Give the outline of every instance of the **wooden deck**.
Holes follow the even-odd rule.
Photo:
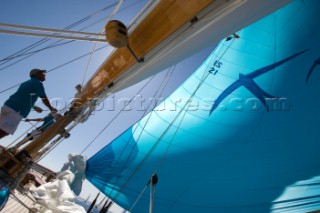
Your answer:
[[[39,207],[39,205],[35,203],[35,201],[30,193],[26,194],[27,195],[21,194],[15,190],[15,193],[11,195],[10,196],[8,201],[6,205],[0,212],[7,213],[28,213],[33,212],[29,210],[35,208]]]

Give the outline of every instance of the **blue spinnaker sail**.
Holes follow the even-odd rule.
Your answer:
[[[6,204],[9,198],[10,193],[10,189],[5,185],[6,184],[0,183],[0,212]]]
[[[320,191],[315,188],[319,186],[320,164],[319,152],[320,148],[319,124],[320,120],[320,98],[317,92],[320,91],[320,0],[296,0],[281,9],[223,40],[203,64],[177,90],[155,109],[87,161],[86,178],[108,196],[125,209],[140,213],[149,212],[150,192],[148,182],[153,173],[157,173],[158,179],[154,200],[154,213],[171,212],[270,212],[306,212],[320,209]]]

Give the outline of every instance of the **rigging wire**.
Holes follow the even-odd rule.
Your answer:
[[[51,141],[51,142],[47,147],[49,146],[49,150],[46,151],[44,155],[43,153],[41,157],[36,158],[35,162],[38,162],[47,155],[57,146],[65,139],[61,134],[60,136],[59,136]],[[67,132],[69,132],[78,124],[75,122],[70,126],[72,127],[67,128]],[[60,111],[59,114],[62,114],[67,111],[67,107],[66,107]],[[46,148],[45,146],[41,148],[38,152],[38,153],[42,151],[41,150],[45,149]],[[62,130],[62,126],[58,127],[58,128]]]
[[[4,59],[0,60],[0,62],[3,60],[7,60],[5,63],[13,59],[17,57],[20,57],[28,53],[27,51],[32,49],[35,47],[40,45],[45,42],[49,40],[51,40],[47,38],[45,38],[23,49],[16,53],[11,55]],[[84,57],[90,55],[90,53],[87,53],[65,63],[48,70],[48,72],[50,72],[71,63]],[[0,72],[1,71],[31,56],[31,54],[23,58],[18,61],[17,61],[6,66],[7,67],[0,68]],[[12,89],[20,85],[23,82],[21,82],[1,91],[0,90],[0,94],[7,91]],[[134,6],[142,1],[142,0],[139,1],[134,3],[127,6],[120,10],[121,12]],[[63,29],[67,29],[77,25],[83,22],[83,20],[87,20],[88,19],[87,17]],[[91,26],[100,22],[106,18],[106,16],[90,25],[86,26],[87,27],[80,29],[83,30]],[[111,8],[111,6],[113,6],[117,4],[115,2],[114,4],[107,6],[100,11],[104,11]],[[47,49],[51,48],[51,45],[57,45],[58,42],[63,41],[61,40],[58,41],[42,49]],[[98,51],[106,47],[109,45],[105,45],[95,50]],[[42,50],[35,50],[37,51],[33,51],[36,53],[40,52]],[[70,43],[75,41],[68,41],[64,43]],[[4,64],[4,63],[0,63],[0,65]],[[99,11],[95,12],[98,13]]]
[[[91,52],[84,54],[80,56],[69,61],[55,67],[50,69],[47,71],[48,73],[58,69],[59,68],[60,68],[69,64],[78,60],[87,56],[91,54]],[[96,52],[101,50],[109,46],[110,45],[105,45],[101,47],[94,51],[96,51]]]
[[[128,30],[131,29],[131,28],[141,16],[144,12],[145,14],[145,11],[149,8],[152,3],[154,3],[155,0],[149,0],[149,1],[135,17],[130,23],[127,28]]]
[[[83,78],[81,85],[82,88],[84,84],[84,83],[89,67],[90,64],[93,57],[93,55],[97,46],[97,41],[94,45],[92,52],[91,52],[89,60],[87,64]],[[107,19],[107,24],[110,21],[119,9],[123,2],[123,0],[119,0],[119,1],[113,12],[110,16],[108,20]],[[100,34],[102,34],[104,32],[104,28],[102,29]],[[98,35],[98,38],[100,38],[100,35]]]
[[[40,52],[44,50],[46,50],[50,48],[61,46],[65,44],[73,42],[73,40],[71,41],[67,41],[62,43],[58,43],[51,46],[47,46],[43,48],[33,51],[24,53],[23,53],[19,56],[25,56],[31,54]],[[10,58],[10,60],[15,58],[17,57],[8,57],[9,60]],[[4,64],[3,62],[2,64]]]
[[[129,181],[135,174],[144,163],[162,139],[169,130],[172,125],[176,122],[182,113],[183,112],[185,113],[182,115],[178,125],[176,127],[174,134],[171,138],[169,143],[158,164],[153,174],[156,174],[161,166],[172,142],[175,137],[182,122],[187,112],[186,108],[194,96],[206,79],[210,74],[209,72],[204,71],[202,78],[194,91],[184,105],[181,110],[175,117],[158,139],[140,163],[135,169],[132,174],[128,177],[126,182],[121,186],[117,193],[115,197],[119,196],[119,195],[121,191]],[[224,52],[223,52],[218,60],[219,62],[223,56],[227,51],[233,42],[234,40],[228,45],[228,46]],[[136,143],[140,142],[139,141],[139,137],[137,140],[136,138]],[[131,206],[130,210],[131,212],[133,208]],[[144,123],[148,123],[148,119],[147,121]],[[140,194],[138,197],[141,198]],[[136,202],[134,202],[135,206]],[[141,132],[143,131],[142,129]]]
[[[152,149],[151,150],[142,161],[139,165],[138,167],[141,167],[150,153],[161,140],[168,130],[177,119],[182,111],[184,111],[186,115],[187,110],[181,110],[179,113],[160,137],[156,142]],[[133,172],[133,174],[128,177],[127,181],[121,186],[116,195],[115,198],[120,195],[121,189],[123,189],[128,182],[134,175],[138,170],[138,168],[136,168]],[[153,110],[149,115],[145,124],[140,133],[140,134],[136,140],[136,144],[139,142],[141,134],[142,134],[143,130],[149,121],[152,112],[154,112]],[[194,96],[196,92],[200,87],[205,79],[204,80],[200,82],[198,87],[194,92],[194,93],[189,99],[189,100]],[[186,107],[189,102],[188,100],[185,105],[184,104],[183,109]],[[180,121],[179,127],[184,117],[185,116],[183,116]],[[112,191],[115,186],[115,183],[114,186],[112,187]],[[205,78],[209,76],[209,72],[206,77]],[[178,126],[176,130],[177,132],[178,128]],[[132,209],[131,207],[130,212]],[[128,159],[130,157],[129,155]],[[158,170],[157,168],[156,172]],[[171,142],[173,139],[172,137],[172,139]],[[133,137],[132,135],[131,137]],[[154,173],[156,173],[155,171]],[[120,154],[121,156],[121,153]],[[110,196],[110,193],[109,194]]]
[[[36,47],[41,44],[44,40],[48,40],[45,38],[41,40],[36,42],[31,45],[30,45],[27,47],[26,47],[19,51],[4,58],[0,60],[0,65],[2,65],[15,58],[22,56],[30,49],[31,50],[33,46]]]
[[[32,44],[25,48],[1,60],[0,61],[0,65],[2,65],[16,58],[21,57],[26,54],[32,49],[50,40],[50,38],[45,38],[41,40]],[[111,8],[117,4],[118,3],[113,3],[98,11],[74,23],[64,28],[66,30],[73,28],[76,26],[81,24],[93,17],[93,16],[103,12]],[[82,31],[94,25],[103,21],[105,21],[108,16],[106,16],[80,29],[79,31]],[[144,0],[140,0],[136,2],[128,5],[120,10],[118,12],[122,12],[138,4]],[[45,47],[45,49],[48,49],[55,46],[56,43],[58,43],[64,39],[61,39]],[[17,63],[21,61],[20,59],[19,61],[18,61],[0,69],[0,71]],[[76,40],[71,40],[73,41],[68,41],[67,43],[73,42]],[[40,51],[35,51],[36,53]],[[28,58],[26,57],[27,58],[22,58],[24,59]]]
[[[34,127],[34,125],[32,126],[25,131],[21,134],[14,140],[12,141],[14,142],[12,142],[6,146],[6,148],[10,147],[14,144],[25,135]]]
[[[59,144],[65,140],[65,138],[61,136],[59,136],[59,137],[53,140],[47,147],[43,147],[42,149],[44,149],[48,147],[50,148],[41,156],[37,159],[36,160],[35,162],[39,162],[41,160],[45,157],[56,148]],[[70,126],[72,127],[67,128],[67,132],[69,132],[79,123],[75,122]]]
[[[89,62],[88,62],[86,70],[84,75],[83,80],[81,84],[83,87],[84,83],[87,73],[89,65],[90,62],[94,52],[95,52],[97,43],[95,43],[93,50],[90,56]],[[114,11],[109,17],[107,20],[108,20],[107,23],[112,19],[115,14],[119,9],[123,1],[119,1],[119,2]],[[129,5],[120,10],[121,11],[123,11],[130,8],[131,7],[132,7],[142,1],[143,0],[141,0],[137,2]],[[98,23],[102,21],[105,21],[107,17],[104,17],[95,22],[88,26],[91,26]],[[108,46],[110,45],[106,45],[102,47],[103,48]],[[104,32],[104,28],[101,32],[101,33]],[[97,49],[100,50],[101,48]],[[86,28],[82,29],[83,30]],[[88,55],[90,54],[85,54]]]
[[[110,21],[113,17],[118,11],[123,2],[123,0],[119,0],[119,1],[116,7],[111,15],[112,16],[110,16],[108,21]]]
[[[87,63],[83,77],[82,84],[81,82],[81,87],[83,87],[85,80],[89,67],[90,64],[94,54],[96,52],[97,42],[94,44],[93,50],[91,51],[89,59]]]
[[[80,154],[83,154],[92,144],[105,130],[108,126],[112,124],[115,119],[119,116],[122,111],[120,110],[108,124],[101,130],[98,134],[83,150]],[[138,93],[142,92],[147,85],[152,81],[155,76],[152,76],[142,87],[137,93]],[[136,97],[134,97],[128,101],[124,107],[124,108],[128,106],[133,100]],[[165,78],[167,78],[169,71],[170,71],[170,76],[171,76],[173,71],[172,71],[169,70],[166,75]],[[150,107],[151,103],[150,104],[145,111],[142,116],[142,117],[147,113],[147,109]],[[160,95],[161,95],[165,87],[166,86],[164,86]],[[168,81],[167,82],[165,85],[167,85]],[[124,147],[123,151],[125,149]],[[158,89],[156,92],[157,93]]]
[[[189,100],[191,100],[202,84],[203,83],[205,79],[203,79],[203,81],[200,81],[199,84],[194,92],[193,92],[180,111],[175,117],[172,122],[171,122],[161,135],[156,141],[155,143],[133,172],[127,179],[127,180],[120,188],[120,189],[117,194],[116,197],[120,194],[121,188],[122,190],[129,181],[136,173],[139,169],[145,162],[150,155],[160,142],[169,130],[172,125],[176,122],[182,113],[183,111],[184,113],[181,117],[179,124],[177,126],[173,136],[172,136],[170,141],[165,151],[162,155],[160,161],[160,162],[156,168],[154,173],[157,173],[161,164],[162,161],[163,163],[164,158],[166,155],[173,140],[173,138],[175,138],[177,132],[187,112],[187,110],[185,110],[189,102]],[[134,206],[133,205],[130,209],[130,211],[132,211]],[[137,140],[137,144],[139,142],[138,138]],[[209,74],[207,74],[206,78]],[[141,197],[139,194],[139,198]],[[142,129],[141,133],[143,131]]]
[[[48,70],[47,69],[47,73],[51,72],[60,68],[69,64],[78,60],[87,56],[91,54],[91,52],[84,54],[80,56],[69,61],[55,67]],[[24,82],[20,82],[19,84],[16,84],[8,88],[1,91],[0,90],[0,94],[16,87],[20,85],[22,85],[20,84]],[[101,47],[96,50],[97,51],[99,51],[109,46],[110,45],[105,45]]]
[[[50,40],[49,38],[44,38],[39,41],[34,43],[23,49],[1,60],[0,61],[0,65],[2,65],[17,57],[22,57],[20,56],[26,55],[25,57],[19,60],[4,67],[0,68],[0,72],[7,68],[35,54],[36,53],[40,52],[45,49],[47,49],[69,43],[74,42],[72,41],[68,41],[62,44],[57,43],[61,41],[62,40],[53,43],[42,49],[34,51],[34,53],[28,53],[28,51]],[[93,16],[109,9],[115,5],[117,4],[115,3],[110,5],[109,5],[98,11],[64,28],[65,29],[70,29],[80,24],[81,24],[89,19]],[[82,58],[90,54],[85,54],[83,55],[78,57],[70,61],[56,67],[48,71],[49,72],[64,66]],[[0,90],[0,94],[16,87],[20,85],[23,82],[21,82],[1,91]],[[97,50],[97,51],[102,49],[108,46],[109,45],[105,45]]]
[[[190,103],[198,90],[199,90],[201,86],[210,74],[211,73],[206,71],[208,71],[208,67],[207,66],[207,70],[205,70],[201,79],[199,79],[200,81],[198,85],[186,103],[180,112],[184,111],[184,115],[182,116],[180,121],[167,147],[167,148],[162,156],[154,173],[157,173],[159,168],[161,167],[162,162],[163,162],[166,155],[172,142],[175,137],[178,130],[187,112],[187,110],[184,110],[188,103]],[[218,61],[220,61],[230,47],[234,40],[228,45],[228,46],[225,50],[221,55]],[[173,122],[172,122],[158,140],[160,140],[165,134],[169,128],[170,127],[172,126]],[[177,118],[179,115],[178,113]],[[213,58],[212,61],[214,60]]]
[[[175,64],[174,66],[170,67],[167,72],[163,80],[158,89],[153,96],[156,97],[158,93],[158,98],[161,97],[168,83],[171,78],[176,66]],[[138,128],[138,125],[136,125],[131,136],[130,137],[127,141],[127,143],[125,147],[123,147],[122,151],[116,161],[119,161],[124,152],[127,147],[129,142],[133,137]],[[129,159],[136,145],[135,143],[135,146],[132,148],[130,153],[129,153],[127,158],[124,164],[126,166],[129,161]],[[117,179],[113,185],[109,195],[110,196],[113,191],[115,187],[117,182],[120,179]],[[145,111],[141,117],[144,117],[148,112],[148,110],[147,109],[150,108],[150,107],[152,103],[150,103],[146,110]],[[147,120],[145,123],[144,127],[141,129],[145,129],[144,128],[148,122],[151,116],[151,113],[149,113]],[[142,133],[142,130],[139,135],[137,140],[139,140],[140,137]],[[156,102],[155,104],[157,104]]]
[[[220,61],[225,54],[229,49],[233,43],[235,39],[234,38],[230,44],[229,44],[225,50],[220,56],[217,61]],[[179,200],[184,194],[187,190],[183,191],[180,195],[179,198],[177,198],[175,202],[167,209],[167,211],[175,205],[176,202],[177,204],[177,200]],[[208,71],[205,77],[203,74],[203,81],[207,79],[206,78],[210,75]],[[161,165],[159,163],[157,170],[159,169]],[[164,161],[164,155],[161,160],[162,161]],[[193,184],[192,182],[189,186],[193,185]],[[205,70],[204,75],[206,72]],[[166,150],[165,154],[167,152]],[[196,182],[196,180],[193,181]],[[233,37],[236,38],[238,37]],[[167,149],[169,148],[168,146]]]
[[[116,5],[116,3],[114,3],[107,6],[102,9],[95,12],[67,26],[68,27],[63,28],[64,30],[68,30],[73,28],[83,23],[88,20],[94,16],[107,10]],[[45,38],[38,41],[36,42],[11,55],[1,60],[0,61],[0,62],[5,61],[13,57],[20,57],[20,55],[18,54],[25,53],[30,50],[50,40],[49,38]],[[86,29],[88,27],[87,25]],[[89,26],[91,26],[90,24]],[[2,65],[1,63],[0,65]]]
[[[0,72],[5,70],[5,69],[14,65],[32,56],[37,53],[47,49],[59,46],[64,45],[68,43],[74,42],[76,40],[71,40],[73,41],[68,41],[61,44],[55,45],[50,46],[50,45],[47,46],[43,48],[32,52],[26,53],[21,54],[21,56],[26,56],[21,59],[1,68],[0,67]]]
[[[80,154],[83,154],[92,144],[106,129],[108,127],[112,124],[115,119],[119,116],[122,111],[120,110],[112,119],[96,136],[83,150]],[[151,82],[154,77],[153,75],[143,86],[138,92],[138,93],[142,91],[143,91],[144,88]],[[126,103],[124,107],[124,108],[128,106],[134,99],[134,97],[132,98],[127,102]]]
[[[120,115],[121,111],[119,111],[111,121],[104,127],[102,131],[100,131],[99,135],[93,139],[94,140],[90,142],[83,150],[80,154],[83,154],[92,144],[98,137],[98,136],[102,134],[102,133],[116,118]],[[146,83],[137,93],[138,93],[142,92],[147,85],[152,81],[155,76],[152,76]],[[128,106],[134,98],[134,97],[128,102],[127,102],[125,106],[124,107],[124,108]],[[166,75],[165,77],[166,79],[169,72],[170,71],[170,76],[172,75],[173,71],[171,71],[169,70]],[[150,107],[151,103],[150,104],[147,108],[143,115],[142,114],[142,118],[147,112],[147,109]],[[165,87],[166,86],[164,86],[160,95],[161,95]],[[167,82],[165,85],[167,85],[168,81]]]
[[[14,58],[23,56],[29,50],[33,49],[38,46],[50,40],[50,38],[45,38],[35,43],[35,45],[31,45],[28,47],[23,51],[18,51],[22,53],[16,55],[14,54],[6,58],[7,59],[14,57]],[[80,24],[85,23],[83,22],[89,19],[89,18],[98,13],[106,10],[111,8],[111,7],[116,4],[112,4],[110,7],[110,5],[95,13],[91,15],[86,17],[75,23],[70,25],[63,29],[69,29]],[[29,55],[20,60],[10,64],[0,69],[0,71],[1,71],[23,60],[31,56],[32,55]],[[56,44],[63,40],[61,39],[57,41],[52,43],[52,44],[46,46],[45,49],[51,48],[55,46],[55,44]],[[93,25],[89,25],[84,28],[80,29],[80,31],[81,31]],[[75,41],[76,40],[74,40],[66,42],[66,43],[70,43]],[[1,65],[11,60],[8,60],[0,64]],[[36,51],[36,53],[40,52],[41,51]]]

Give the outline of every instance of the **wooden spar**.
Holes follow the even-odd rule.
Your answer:
[[[184,25],[193,19],[195,16],[209,5],[215,1],[213,0],[194,0],[190,1],[180,0],[175,1],[160,1],[154,9],[139,24],[129,36],[129,45],[138,58],[142,58],[149,52]],[[115,50],[103,64],[99,68],[94,76],[88,81],[83,90],[79,103],[81,105],[85,103],[97,95],[130,67],[136,63],[136,60],[127,48],[120,48]]]
[[[159,3],[129,36],[129,43],[132,49],[139,58],[143,57],[147,53],[176,31],[183,25],[192,19],[197,14],[211,3],[214,1],[212,0],[197,0],[189,1],[179,0],[174,2],[168,1],[160,1]],[[85,103],[93,98],[103,90],[131,66],[136,63],[135,59],[127,48],[119,48],[114,51],[98,70],[96,73],[86,85],[81,93],[80,100],[75,103],[77,108],[81,107]],[[30,155],[38,151],[62,129],[72,122],[72,113],[65,116],[54,125],[28,145],[25,149]]]
[[[194,17],[208,6],[216,0],[194,0],[190,1],[180,0],[175,1],[159,1],[155,7],[148,14],[129,35],[129,44],[131,49],[138,58],[141,58],[164,41],[187,23],[191,21]],[[23,152],[28,154],[34,160],[35,157],[38,151],[54,138],[60,131],[72,122],[78,109],[89,101],[96,97],[100,93],[121,75],[137,62],[135,58],[128,48],[124,47],[115,50],[105,61],[99,68],[96,73],[88,82],[84,87],[79,100],[74,103],[74,108],[72,109],[65,115],[43,133],[24,148]],[[23,168],[22,164],[16,163],[9,159],[4,161],[0,162],[0,166],[6,171],[10,177],[15,177],[18,172]],[[4,165],[10,165],[10,168]]]
[[[129,36],[129,43],[132,49],[139,58],[143,57],[147,53],[158,45],[168,37],[179,29],[183,25],[192,19],[198,13],[209,5],[214,0],[197,0],[189,1],[179,0],[174,2],[168,1],[160,1],[159,3]],[[114,51],[98,70],[94,76],[90,79],[83,89],[80,99],[75,103],[77,109],[87,102],[92,99],[103,90],[130,67],[136,63],[135,59],[127,48],[119,48]],[[31,155],[38,151],[62,129],[72,122],[73,117],[71,112],[56,123],[32,142],[24,149]]]
[[[20,153],[24,151],[34,160],[40,156],[37,155],[39,150],[43,147],[61,131],[61,129],[68,125],[73,121],[74,117],[71,113],[66,115],[61,118],[46,131],[42,133],[42,134],[26,146]],[[16,177],[17,173],[21,171],[22,168],[23,170],[23,164],[19,163],[8,158],[7,160],[3,161],[0,162],[0,167],[8,173],[9,177],[14,178]],[[9,165],[11,166],[6,166]]]

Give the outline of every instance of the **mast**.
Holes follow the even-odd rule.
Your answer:
[[[228,0],[195,0],[191,1],[179,0],[174,1],[158,1],[132,31],[128,35],[127,45],[114,50],[83,88],[78,100],[74,102],[71,108],[54,124],[17,154],[12,154],[7,150],[3,148],[0,158],[0,167],[4,172],[6,177],[2,179],[13,189],[16,184],[14,180],[25,173],[29,169],[33,162],[38,157],[38,152],[60,133],[61,130],[71,124],[78,115],[96,98],[104,95],[108,91],[115,87],[118,87],[120,77],[131,75],[133,70],[138,67],[140,72],[145,71],[140,67],[148,65],[148,70],[152,64],[160,60],[167,62],[168,58],[164,57],[170,49],[175,51],[170,52],[171,56],[181,59],[187,55],[181,53],[179,57],[171,54],[183,51],[187,48],[189,52],[194,52],[194,47],[193,41],[198,41],[204,49],[204,43],[199,41],[198,34],[202,33],[200,37],[205,40],[211,38],[217,22],[220,27],[225,27],[217,32],[216,39],[217,41],[228,34],[233,33],[238,28],[249,23],[289,2],[291,0],[279,1],[258,1]],[[205,33],[209,28],[210,36],[202,37]],[[221,21],[226,16],[227,25]],[[190,43],[185,43],[185,38],[189,39]],[[177,48],[172,43],[178,43]],[[127,83],[132,83],[131,78]],[[200,23],[201,18],[205,19]],[[229,14],[237,9],[233,14]]]
[[[1,155],[0,163],[0,167],[7,175],[11,186],[14,187],[12,180],[29,169],[30,165],[37,156],[37,152],[53,139],[61,130],[73,122],[73,121],[87,103],[103,92],[108,86],[112,86],[114,81],[118,78],[131,67],[138,63],[143,61],[143,57],[151,51],[169,38],[183,26],[191,22],[198,14],[215,1],[213,0],[200,0],[190,1],[178,0],[173,2],[169,1],[159,1],[157,4],[129,35],[128,42],[128,46],[116,49],[114,51],[98,69],[94,76],[88,82],[84,87],[79,99],[73,103],[73,107],[60,119],[37,138],[30,143],[22,150],[18,154],[14,155],[4,149]]]

